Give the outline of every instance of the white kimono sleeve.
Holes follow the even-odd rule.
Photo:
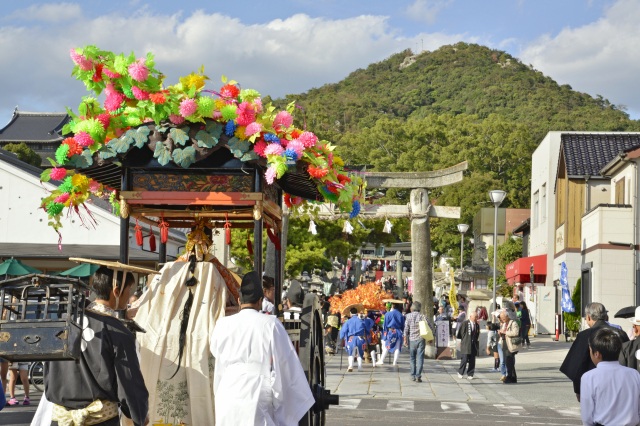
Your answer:
[[[274,324],[272,344],[273,362],[273,403],[275,411],[275,420],[278,425],[297,425],[299,421],[315,402],[314,398],[298,357],[286,331],[280,322],[276,320]]]

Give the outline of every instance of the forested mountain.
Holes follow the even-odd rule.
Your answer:
[[[508,193],[503,207],[529,208],[529,185],[531,173],[531,154],[549,130],[599,131],[640,131],[640,122],[630,119],[624,111],[600,96],[595,97],[574,91],[569,85],[559,85],[552,79],[504,52],[473,44],[459,43],[414,56],[409,50],[398,53],[383,61],[355,71],[342,81],[273,101],[281,107],[294,99],[304,112],[298,115],[301,127],[305,125],[320,137],[335,143],[347,164],[367,164],[375,166],[374,171],[428,171],[450,166],[466,160],[470,163],[463,183],[432,191],[431,199],[438,204],[462,207],[462,222],[470,223],[473,216],[481,206],[489,206],[487,193],[488,189],[505,189]],[[442,220],[433,222],[432,233],[436,251],[454,253],[460,240],[456,228],[457,220]],[[389,190],[385,198],[378,201],[406,202],[408,194]]]

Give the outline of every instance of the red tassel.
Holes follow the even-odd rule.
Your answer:
[[[229,221],[228,217],[228,213],[225,214],[226,220],[226,222],[224,226],[225,232],[225,241],[226,245],[230,245],[231,243],[231,224]]]
[[[281,250],[281,244],[279,239],[275,232],[270,228],[267,228],[267,235],[271,241],[274,245],[276,250],[279,251]]]
[[[136,218],[135,234],[136,242],[138,246],[142,247],[143,245],[143,237],[142,228],[139,224],[138,220]]]
[[[162,244],[166,244],[168,240],[169,224],[165,221],[163,216],[161,216],[161,220],[159,224],[160,234]]]
[[[251,241],[249,237],[248,237],[246,241],[246,244],[248,252],[250,256],[253,256],[254,252],[253,251],[253,246]]]
[[[150,251],[155,252],[156,250],[156,241],[155,236],[152,231],[149,239],[149,243]]]

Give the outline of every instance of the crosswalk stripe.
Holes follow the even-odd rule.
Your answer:
[[[528,414],[525,409],[521,406],[506,406],[503,404],[493,404],[494,407],[500,411],[505,413],[508,414],[516,416],[524,416],[528,415]]]
[[[441,407],[443,411],[450,413],[468,413],[472,414],[472,411],[467,403],[449,402],[441,402]]]
[[[340,398],[339,402],[341,403],[337,406],[337,408],[348,409],[356,409],[360,403],[362,399],[354,399]]]
[[[562,416],[571,417],[580,417],[581,413],[579,408],[558,408],[553,411],[555,411]]]
[[[393,401],[389,400],[387,406],[387,410],[398,411],[414,411],[415,409],[414,401],[412,400],[395,400]]]

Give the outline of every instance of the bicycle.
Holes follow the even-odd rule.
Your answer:
[[[44,363],[41,361],[36,361],[31,364],[28,371],[28,379],[31,385],[37,390],[44,393]]]

